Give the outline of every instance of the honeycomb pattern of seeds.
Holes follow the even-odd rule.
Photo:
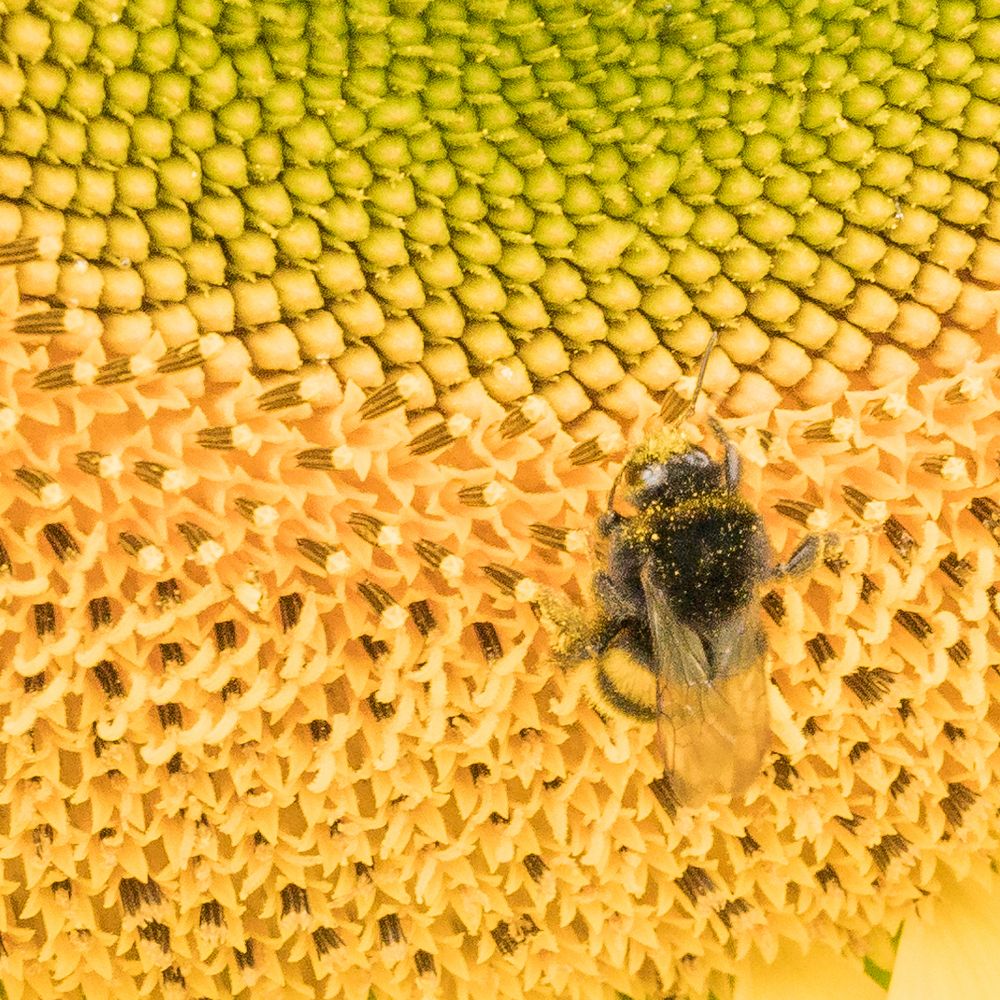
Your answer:
[[[223,0],[187,8],[129,0],[63,16],[32,4],[5,19],[0,240],[25,300],[13,328],[33,338],[59,330],[67,348],[86,344],[98,369],[160,341],[170,348],[193,335],[223,334],[230,371],[296,372],[312,363],[332,364],[341,377],[372,388],[416,365],[441,397],[476,378],[504,404],[551,390],[618,414],[631,405],[621,379],[656,392],[678,373],[665,348],[697,357],[714,327],[724,335],[707,380],[737,412],[754,413],[772,389],[792,389],[809,406],[841,398],[847,371],[882,372],[886,350],[929,357],[938,372],[957,372],[978,354],[977,334],[995,320],[1000,263],[994,178],[1000,156],[995,13],[989,4],[959,27],[930,5],[913,4],[904,21],[889,3],[801,10],[792,2],[750,10],[720,2],[594,11],[519,0],[494,13],[435,0],[419,13],[293,5],[250,14]]]

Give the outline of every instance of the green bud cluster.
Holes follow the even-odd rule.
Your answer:
[[[493,11],[443,0],[424,3],[249,3],[220,0],[131,0],[121,3],[11,5],[0,30],[0,197],[19,206],[25,230],[56,230],[63,236],[63,267],[81,259],[104,276],[94,306],[109,317],[140,288],[139,308],[184,304],[207,330],[240,334],[253,351],[255,324],[281,323],[303,334],[293,350],[266,349],[268,367],[293,368],[317,356],[316,343],[375,350],[379,379],[438,344],[458,345],[473,377],[514,356],[520,359],[525,392],[573,377],[596,400],[622,371],[661,389],[663,345],[696,353],[701,329],[761,337],[792,339],[816,362],[848,332],[854,344],[871,332],[913,345],[897,306],[915,295],[905,279],[930,265],[989,284],[1000,280],[996,190],[1000,135],[1000,7],[993,0],[889,3],[645,4],[580,9],[550,0],[510,0]],[[80,281],[63,280],[49,297],[79,300]],[[757,348],[729,352],[738,366]]]

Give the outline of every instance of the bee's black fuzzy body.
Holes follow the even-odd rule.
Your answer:
[[[612,546],[629,552],[630,573],[644,556],[653,560],[653,581],[664,593],[678,621],[696,633],[704,644],[712,680],[721,666],[713,658],[713,638],[721,627],[755,603],[757,589],[771,573],[769,548],[762,518],[745,500],[735,494],[717,493],[671,506],[655,502],[624,524]],[[619,577],[618,587],[625,582]]]
[[[775,565],[761,515],[739,494],[740,455],[715,419],[708,423],[725,450],[720,462],[689,441],[676,422],[653,434],[630,455],[617,478],[596,528],[606,544],[602,566],[592,578],[597,614],[590,616],[548,600],[548,615],[561,631],[555,651],[565,664],[589,663],[587,689],[597,708],[656,725],[659,752],[676,801],[696,807],[713,794],[742,795],[758,775],[771,738],[765,637],[760,620],[760,591],[771,581],[806,569],[820,552],[821,539],[808,535],[785,564]],[[615,500],[620,489],[635,511],[628,516],[616,510]]]
[[[609,542],[605,568],[595,576],[594,589],[602,614],[602,626],[597,632],[592,652],[599,655],[618,648],[654,674],[664,669],[655,656],[653,624],[649,616],[650,587],[668,607],[676,621],[696,634],[702,646],[710,681],[728,668],[716,653],[718,633],[738,619],[757,633],[759,624],[745,613],[755,607],[758,587],[772,575],[770,549],[761,516],[738,494],[739,458],[725,437],[726,455],[722,462],[713,462],[702,448],[680,443],[675,436],[639,448],[623,469],[624,485],[637,513],[629,518],[609,510],[598,526]],[[598,673],[604,696],[625,702],[624,693],[616,699],[613,679]],[[753,639],[753,650],[763,652],[763,637]]]

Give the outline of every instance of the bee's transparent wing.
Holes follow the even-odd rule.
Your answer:
[[[710,638],[711,662],[701,637],[675,617],[667,593],[655,581],[651,561],[645,563],[641,575],[650,627],[657,684],[658,744],[675,794],[681,804],[696,806],[715,794],[741,795],[755,778],[770,741],[770,733],[763,638],[755,604],[722,623]]]

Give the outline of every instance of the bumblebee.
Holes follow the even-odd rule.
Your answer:
[[[716,420],[708,422],[724,453],[720,461],[689,442],[678,424],[693,410],[711,347],[702,360],[693,402],[681,420],[656,432],[628,457],[612,488],[605,512],[598,518],[597,531],[607,544],[604,565],[592,578],[597,615],[571,628],[560,650],[565,661],[590,661],[593,693],[599,705],[640,721],[657,724],[657,744],[674,796],[681,805],[697,806],[718,792],[741,797],[758,774],[770,741],[765,637],[759,618],[759,594],[766,583],[808,570],[823,544],[818,536],[807,536],[784,564],[775,564],[761,515],[739,492],[741,466],[739,454]],[[627,516],[616,510],[616,494],[622,490],[635,512]]]

